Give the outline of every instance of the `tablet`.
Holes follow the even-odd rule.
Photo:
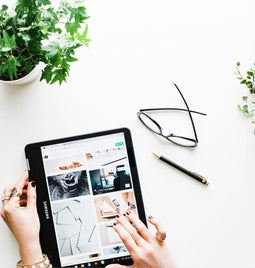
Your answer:
[[[40,238],[43,252],[49,256],[53,267],[68,267],[72,268],[89,267],[104,267],[111,263],[118,263],[128,265],[132,264],[132,258],[121,240],[113,228],[116,214],[129,212],[136,213],[146,225],[146,220],[131,134],[129,129],[121,128],[76,136],[34,143],[26,145],[25,152],[30,179],[36,181],[37,197],[37,207],[41,225]]]

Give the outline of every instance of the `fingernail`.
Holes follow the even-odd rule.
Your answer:
[[[115,227],[118,223],[119,222],[114,222],[113,224]]]
[[[34,181],[32,181],[31,184],[32,187],[35,187],[36,186],[36,182]]]
[[[153,216],[151,215],[147,217],[150,219],[153,219]]]
[[[118,218],[121,216],[118,214],[115,216]]]

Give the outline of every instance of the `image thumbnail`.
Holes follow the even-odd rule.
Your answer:
[[[110,255],[122,253],[128,253],[128,251],[125,246],[121,245],[122,246],[116,246],[108,248],[105,248],[104,250],[104,254],[106,255]]]
[[[61,256],[67,256],[79,254],[84,253],[98,253],[100,248],[99,235],[97,228],[95,224],[95,221],[90,199],[73,199],[68,201],[53,203],[53,213],[57,236]]]
[[[110,192],[129,189],[132,188],[130,175],[124,164],[116,166],[114,168],[110,167],[105,167],[98,169],[90,171],[90,176],[93,193],[95,195]]]
[[[112,224],[104,224],[99,226],[100,235],[102,243],[103,246],[106,247],[113,245],[118,245],[122,243],[122,242],[116,231],[113,228]]]
[[[87,163],[90,170],[94,167],[103,166],[109,165],[113,163],[120,163],[127,160],[127,155],[124,144],[123,142],[117,142],[114,147],[107,147],[103,149],[94,151],[87,152],[85,155],[87,160]]]
[[[74,197],[86,195],[90,194],[88,182],[87,174],[85,170],[82,171],[72,172],[64,174],[61,174],[53,176],[49,176],[48,179],[49,188],[50,192],[50,196],[52,201]]]
[[[47,174],[57,174],[63,173],[66,171],[72,172],[77,171],[83,170],[84,168],[84,158],[82,154],[76,154],[78,155],[67,156],[63,158],[58,158],[48,159],[48,157],[46,154],[44,157],[45,161],[44,162],[45,166],[45,170]]]
[[[101,222],[104,221],[111,220],[116,217],[117,214],[124,214],[131,211],[136,214],[137,213],[134,199],[134,195],[132,191],[129,191],[125,192],[115,192],[105,195],[101,195],[94,197],[95,208],[96,206],[97,221]]]

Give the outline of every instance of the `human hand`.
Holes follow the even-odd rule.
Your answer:
[[[19,245],[20,253],[23,263],[34,263],[42,259],[42,254],[39,239],[39,235],[40,225],[36,207],[36,197],[35,182],[28,182],[28,172],[26,171],[20,179],[14,184],[8,187],[4,190],[4,194],[2,198],[2,206],[1,215],[4,220],[14,235]]]
[[[154,236],[147,228],[142,221],[137,218],[133,213],[127,212],[124,217],[121,215],[116,218],[116,221],[113,226],[115,230],[118,234],[122,240],[130,254],[134,262],[134,264],[130,266],[126,266],[118,264],[112,264],[107,266],[106,268],[148,268],[174,268],[175,266],[171,256],[164,242],[166,237],[166,233],[163,227],[160,222],[155,219],[151,216],[148,217],[148,221],[156,228],[156,235]]]

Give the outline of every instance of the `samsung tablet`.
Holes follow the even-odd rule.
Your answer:
[[[48,255],[54,267],[68,267],[72,268],[91,267],[104,267],[111,263],[118,263],[127,265],[132,264],[132,258],[113,227],[116,215],[128,212],[136,213],[142,221],[146,224],[145,214],[131,135],[129,129],[125,128],[116,129],[70,137],[28,144],[25,148],[25,152],[30,179],[36,181],[37,197],[37,206],[41,225],[40,238],[43,251]]]

